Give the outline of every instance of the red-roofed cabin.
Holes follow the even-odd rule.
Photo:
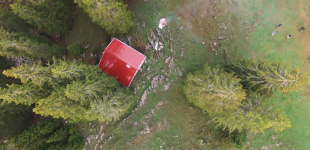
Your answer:
[[[142,65],[146,57],[146,56],[137,51],[119,40],[114,38],[107,47],[104,52],[98,66],[103,72],[109,75],[117,78],[116,80],[126,87],[129,87],[135,76],[137,72]]]

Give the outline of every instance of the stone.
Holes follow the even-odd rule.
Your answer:
[[[225,39],[227,37],[225,36],[219,36],[218,39],[221,40]]]
[[[136,127],[140,125],[139,124],[138,122],[134,122],[133,125],[134,126]]]
[[[174,62],[173,57],[170,61],[169,67],[171,70],[174,66]]]
[[[183,75],[180,69],[179,70],[179,66],[177,69],[178,69],[179,76],[182,76]]]
[[[171,83],[167,83],[169,84],[164,85],[164,91],[168,90],[170,87]]]
[[[156,88],[158,85],[158,81],[160,76],[158,75],[160,74],[156,75],[155,78],[154,76],[151,82],[151,85],[152,89]]]
[[[170,56],[166,58],[165,61],[166,64],[169,62],[172,57]]]
[[[128,45],[132,47],[132,42],[131,41],[132,37],[131,36],[127,36],[128,41]]]
[[[143,92],[139,106],[142,107],[144,104],[147,97],[148,91],[148,89],[147,89]]]
[[[183,47],[180,55],[182,58],[184,55],[184,51]]]
[[[150,65],[147,69],[147,71],[150,71]]]
[[[141,131],[141,133],[142,135],[147,134],[151,133],[150,132],[150,130],[148,126],[146,126],[144,130]]]

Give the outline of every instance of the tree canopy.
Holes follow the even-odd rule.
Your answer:
[[[53,56],[58,57],[59,57],[66,53],[66,49],[54,44],[49,43],[47,40],[42,37],[24,33],[18,32],[10,32],[1,27],[0,30],[0,55],[7,57],[23,57],[31,59],[38,59],[42,58],[46,60],[50,60]]]
[[[58,149],[67,150],[77,150],[82,149],[84,145],[84,141],[79,135],[78,130],[72,125],[62,125],[59,120],[44,120],[35,125],[31,126],[28,130],[26,130],[17,136],[13,137],[7,144],[3,144],[1,148],[7,149],[30,150],[44,149],[53,150],[60,150]]]
[[[281,131],[287,128],[291,127],[290,121],[283,112],[276,108],[258,95],[251,94],[247,96],[247,99],[243,100],[241,105],[236,109],[231,111],[227,111],[221,114],[217,114],[213,116],[215,122],[220,126],[224,126],[224,128],[228,128],[231,132],[237,129],[240,131],[245,130],[251,133],[256,134],[263,133],[267,129],[272,128],[276,131]]]
[[[233,73],[228,73],[218,66],[212,69],[210,66],[206,65],[201,70],[193,73],[189,73],[186,79],[184,90],[186,96],[189,101],[203,110],[207,112],[210,117],[220,128],[222,125],[225,130],[227,127],[230,132],[237,130],[241,131],[244,130],[254,134],[263,133],[267,129],[272,128],[276,131],[281,131],[290,127],[290,122],[287,118],[284,113],[270,105],[266,100],[248,89],[244,90],[239,82],[242,80],[235,77]]]
[[[242,83],[244,87],[248,89],[256,92],[262,95],[269,96],[271,95],[273,90],[277,89],[285,93],[295,90],[300,87],[300,85],[308,80],[306,76],[298,72],[296,69],[291,71],[289,70],[287,65],[284,65],[280,63],[274,63],[276,62],[271,63],[261,60],[257,61],[251,60],[240,59],[229,62],[224,66],[227,71],[235,74],[238,78],[242,79]]]
[[[237,108],[241,103],[242,100],[246,98],[246,92],[242,89],[242,85],[239,83],[240,79],[234,77],[233,74],[226,73],[225,71],[218,66],[216,68],[212,68],[208,65],[204,65],[201,71],[194,72],[189,74],[186,79],[185,93],[188,100],[192,103],[206,111],[210,114],[221,113],[224,111],[233,110]]]
[[[74,121],[88,120],[109,121],[116,120],[126,112],[133,102],[132,97],[126,90],[121,88],[115,78],[109,76],[101,72],[101,71],[98,67],[75,62],[53,59],[53,63],[48,63],[45,67],[40,63],[31,66],[26,64],[6,70],[3,73],[7,76],[14,77],[20,79],[23,84],[21,85],[9,85],[9,88],[0,89],[0,97],[6,102],[15,102],[15,103],[28,105],[37,104],[33,110],[35,113],[47,116],[51,115],[55,118],[62,118]]]
[[[10,31],[13,31],[18,32],[16,31],[23,32],[28,32],[29,28],[35,28],[29,24],[24,20],[17,15],[15,14],[6,7],[4,6],[0,6],[0,26],[1,26]]]
[[[101,26],[104,29],[110,34],[117,34],[117,33],[121,34],[128,33],[135,25],[135,23],[133,19],[133,12],[132,12],[126,9],[127,5],[125,4],[121,1],[117,0],[74,0],[79,6],[84,8],[84,10],[88,13],[92,20],[94,22]]]
[[[70,24],[72,20],[71,18],[73,14],[73,1],[67,0],[42,0],[38,1],[34,0],[29,1],[21,0],[13,0],[14,2],[11,6],[12,9],[14,13],[18,15],[29,23],[35,26],[41,31],[51,36],[55,34],[61,33],[64,34],[68,31],[68,27]]]
[[[32,111],[32,107],[24,105],[18,105],[11,103],[3,103],[2,99],[1,101],[0,99],[0,131],[1,129],[0,136],[0,141],[10,138],[22,132],[22,131],[30,126],[27,122],[28,119]]]

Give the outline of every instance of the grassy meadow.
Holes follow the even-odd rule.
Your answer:
[[[133,113],[128,112],[128,116],[124,116],[124,122],[90,123],[80,123],[79,127],[85,139],[85,149],[201,149],[234,149],[229,141],[228,134],[222,131],[215,129],[208,116],[195,107],[188,103],[183,93],[183,80],[187,73],[199,69],[205,62],[214,65],[221,64],[226,60],[238,58],[252,58],[256,60],[260,59],[285,63],[309,76],[309,63],[310,47],[308,43],[310,36],[310,2],[306,0],[275,0],[271,1],[263,0],[259,1],[233,0],[131,0],[128,6],[135,14],[138,27],[131,34],[135,42],[134,47],[145,54],[148,62],[142,66],[143,72],[139,71],[132,85],[128,90],[134,91],[137,106],[143,93],[151,84],[152,78],[158,74],[164,75],[168,79],[148,94],[144,105],[133,108]],[[247,134],[244,143],[246,149],[260,149],[264,147],[271,149],[287,149],[304,150],[310,148],[310,134],[309,85],[305,85],[301,90],[286,94],[276,92],[269,101],[285,112],[291,122],[291,128],[277,133],[269,129],[264,135],[253,135]],[[102,30],[90,21],[88,16],[79,8],[71,33],[62,41],[65,46],[78,42],[85,46],[89,44],[102,52],[107,44],[107,40]],[[161,17],[166,17],[169,21],[167,26],[160,30],[163,36],[159,38],[165,47],[159,52],[155,52],[152,48],[144,50],[148,42],[147,35],[152,31],[156,33],[156,28]],[[170,56],[174,57],[174,67],[171,69],[164,59]],[[140,134],[146,127],[150,130],[150,134]],[[164,86],[171,82],[171,87],[165,92]],[[302,26],[307,28],[303,31],[297,31]],[[293,36],[289,40],[285,37],[289,34]],[[280,32],[272,36],[273,31]],[[283,25],[279,28],[275,28],[279,24]],[[220,40],[219,36],[226,36]],[[134,126],[134,122],[139,124]],[[178,70],[182,72],[181,76]]]

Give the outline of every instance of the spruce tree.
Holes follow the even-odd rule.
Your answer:
[[[237,129],[240,131],[245,130],[251,133],[256,134],[263,133],[267,129],[272,128],[276,131],[281,131],[287,128],[291,127],[290,121],[283,112],[271,105],[260,96],[254,94],[250,94],[242,103],[238,109],[232,111],[228,111],[222,114],[214,115],[214,121],[220,126],[224,125],[224,128],[228,128],[231,132]]]
[[[50,44],[47,40],[42,37],[32,35],[23,33],[15,32],[9,32],[3,28],[1,26],[0,31],[0,46],[1,48],[0,55],[7,57],[23,57],[31,59],[38,59],[42,58],[46,60],[50,60],[53,56],[58,57],[59,57],[66,53],[65,49],[57,45]]]
[[[75,2],[79,4],[79,6],[84,8],[84,10],[88,13],[92,20],[94,22],[101,26],[104,29],[110,34],[117,34],[117,33],[121,34],[128,33],[135,25],[135,23],[133,19],[133,12],[132,12],[126,9],[127,5],[122,2],[123,1],[115,0],[97,0],[93,1],[75,0]]]
[[[272,128],[278,132],[290,127],[290,122],[287,118],[284,113],[270,105],[266,100],[258,95],[253,94],[249,91],[245,92],[240,83],[241,80],[237,78],[231,73],[226,72],[218,66],[215,68],[205,65],[201,71],[197,71],[188,75],[186,79],[184,90],[187,100],[202,109],[203,111],[207,112],[213,122],[214,122],[220,127],[226,128],[231,132],[238,130],[240,131],[245,130],[253,134],[263,133],[267,129]]]
[[[3,99],[4,102],[11,103],[13,102],[17,104],[21,104],[30,106],[31,105],[35,103],[46,95],[46,91],[38,87],[31,83],[28,83],[20,85],[16,84],[8,85],[8,88],[0,88],[0,99]]]
[[[24,20],[17,15],[12,12],[8,7],[0,5],[0,26],[1,26],[10,31],[21,32],[29,32],[29,29],[34,29],[34,27],[29,24]]]
[[[34,64],[31,66],[27,64],[23,64],[19,66],[13,68],[9,70],[4,70],[3,73],[4,75],[16,78],[16,79],[20,79],[22,83],[32,82],[34,84],[38,86],[42,86],[47,82],[52,82],[53,79],[51,77],[52,73],[49,67],[43,67],[40,61],[38,64]]]
[[[224,66],[227,71],[233,73],[238,77],[242,79],[242,83],[246,89],[253,90],[251,91],[257,92],[262,95],[269,96],[271,95],[273,90],[277,89],[285,93],[295,90],[300,87],[300,85],[308,80],[303,74],[299,73],[296,69],[291,71],[289,70],[287,65],[284,65],[280,63],[274,63],[276,62],[271,63],[264,61],[258,60],[260,61],[248,60],[242,60],[238,60],[232,61],[228,63]]]
[[[22,133],[15,137],[11,138],[7,144],[1,144],[0,148],[4,149],[33,150],[43,149],[46,150],[79,150],[83,148],[84,144],[83,138],[80,137],[78,131],[75,126],[71,125],[62,125],[59,120],[54,119],[52,120],[44,120],[40,122],[36,125],[31,126],[28,130],[23,131]]]
[[[32,112],[32,107],[24,105],[18,105],[11,103],[7,103],[0,100],[0,141],[7,140],[20,133],[25,129],[26,129],[30,126],[28,122],[29,117]]]
[[[68,31],[68,27],[71,22],[71,18],[73,14],[73,1],[67,0],[43,0],[37,1],[33,0],[29,1],[21,0],[13,0],[14,2],[11,6],[12,9],[14,13],[18,15],[22,18],[26,20],[29,24],[36,26],[39,30],[45,33],[50,36],[54,35],[59,33],[64,34]]]
[[[121,115],[125,114],[128,108],[133,104],[132,97],[127,91],[121,88],[115,78],[104,74],[98,67],[84,64],[61,60],[53,59],[53,63],[49,63],[45,66],[42,66],[41,63],[35,64],[31,66],[27,64],[4,71],[4,75],[21,79],[23,85],[8,85],[9,88],[0,89],[0,97],[6,102],[11,102],[20,103],[28,105],[35,104],[34,112],[46,116],[52,116],[55,118],[61,118],[68,119],[72,121],[79,121],[86,120],[90,121],[94,120],[103,121],[108,121],[117,120]],[[102,109],[98,107],[102,105]]]
[[[209,65],[205,65],[202,70],[188,75],[186,79],[185,94],[188,100],[195,105],[206,111],[211,115],[221,113],[225,111],[234,110],[240,105],[242,100],[246,98],[246,94],[242,87],[239,83],[240,79],[234,77],[233,74],[229,74],[225,72],[217,66],[217,67],[212,69]]]

